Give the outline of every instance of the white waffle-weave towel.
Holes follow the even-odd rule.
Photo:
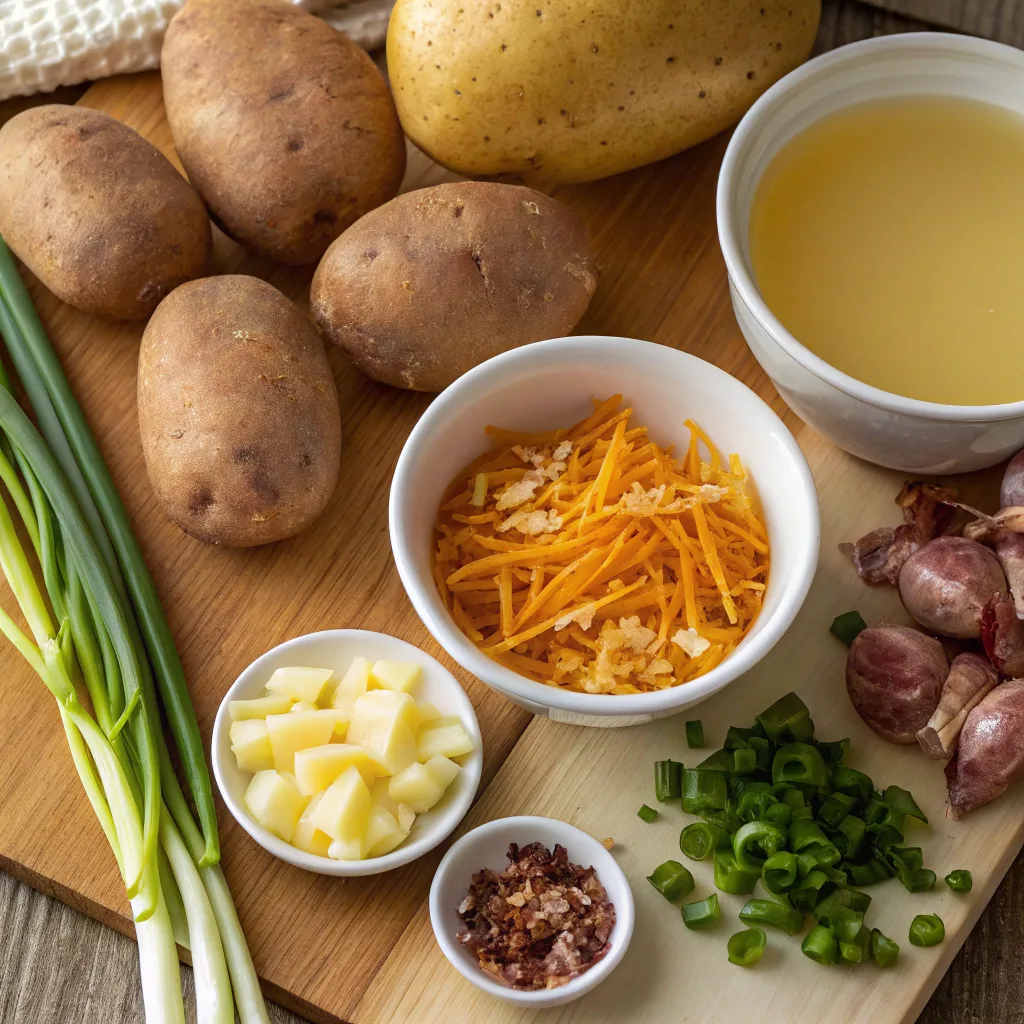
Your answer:
[[[158,67],[162,38],[169,22],[185,0],[0,0],[0,98],[51,91],[59,86]],[[369,50],[383,43],[392,0],[367,0],[339,4],[337,0],[297,0],[302,6],[317,13]]]

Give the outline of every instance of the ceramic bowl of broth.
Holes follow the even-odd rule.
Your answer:
[[[770,88],[747,113],[730,140],[720,174],[717,199],[718,226],[735,314],[744,338],[788,405],[804,420],[853,455],[909,473],[951,473],[986,468],[1024,447],[1024,187],[1024,51],[952,33],[921,33],[877,38],[843,47],[808,62]]]

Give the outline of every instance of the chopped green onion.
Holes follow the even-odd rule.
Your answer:
[[[915,946],[933,946],[943,942],[945,935],[944,924],[937,915],[916,915],[912,922],[909,931],[909,941]]]
[[[669,860],[655,868],[648,880],[663,896],[671,902],[676,902],[689,894],[696,886],[692,875],[686,867],[677,861]]]
[[[764,864],[768,857],[784,848],[786,843],[786,831],[767,821],[759,821],[755,820],[744,824],[734,835],[732,841],[732,849],[737,865],[745,871],[755,873],[759,878]]]
[[[831,624],[830,631],[846,645],[850,646],[856,637],[868,626],[858,611],[852,610],[836,617]]]
[[[744,790],[735,806],[736,813],[745,822],[766,818],[769,807],[779,804],[775,797],[771,794],[770,787],[765,783],[753,783]]]
[[[685,721],[685,733],[688,747],[692,749],[701,748],[705,746],[705,740],[702,722],[698,720]]]
[[[738,866],[733,850],[721,849],[714,853],[714,882],[717,888],[728,893],[740,895],[745,895],[752,892],[760,876],[760,870],[753,871]]]
[[[826,899],[823,903],[828,904],[819,915],[816,907],[815,912],[819,924],[829,927],[839,942],[852,942],[860,931],[863,923],[864,912],[845,905],[840,901]]]
[[[830,776],[831,783],[835,790],[857,798],[862,801],[867,801],[871,796],[874,790],[874,784],[870,777],[864,773],[852,768],[841,765],[837,765],[832,768]]]
[[[866,824],[863,819],[849,813],[838,825],[839,835],[833,837],[833,844],[840,848],[840,839],[845,840],[845,849],[841,848],[841,852],[845,858],[853,858],[858,855],[863,844],[866,832]]]
[[[839,952],[838,943],[835,936],[830,929],[822,925],[817,925],[808,932],[801,945],[802,952],[809,958],[822,965],[831,965],[839,962]]]
[[[682,905],[681,911],[684,924],[688,928],[697,930],[707,928],[720,918],[720,907],[717,893],[712,893],[706,899]]]
[[[750,728],[744,728],[733,726],[728,728],[724,748],[731,750],[744,748],[750,745],[750,740],[754,738],[767,740],[767,734],[759,723]]]
[[[789,692],[756,717],[770,740],[777,744],[796,742],[806,743],[813,739],[814,727],[809,711],[797,694]]]
[[[849,748],[850,740],[847,738],[836,741],[814,741],[814,746],[818,749],[826,763],[833,765],[838,764],[843,760]]]
[[[876,965],[882,968],[890,967],[895,964],[899,954],[899,945],[894,941],[883,934],[878,928],[871,929],[870,942],[870,950],[872,959]]]
[[[799,819],[792,822],[789,832],[789,848],[796,854],[809,847],[816,846],[829,846],[829,841],[822,830],[813,820]]]
[[[783,828],[788,828],[792,820],[793,814],[793,809],[787,805],[777,802],[765,808],[764,813],[764,818],[774,824]]]
[[[768,739],[758,736],[752,736],[749,741],[749,748],[754,751],[756,760],[756,766],[759,771],[770,772],[771,768],[772,751],[772,744]]]
[[[971,872],[965,869],[958,869],[945,876],[945,882],[950,889],[958,893],[969,893],[973,886],[973,880]]]
[[[780,802],[785,804],[794,810],[804,808],[806,803],[803,793],[795,787],[787,783],[772,786],[772,793]]]
[[[734,752],[723,748],[711,754],[695,767],[700,770],[733,773],[735,765]]]
[[[781,928],[789,935],[795,935],[803,928],[804,916],[792,906],[793,905],[783,896],[776,899],[755,898],[748,900],[739,913],[740,920],[747,924],[766,924]]]
[[[697,769],[684,769],[682,773],[682,810],[691,813],[699,813],[707,809],[724,810],[728,801],[728,790],[725,776],[720,771]]]
[[[751,748],[733,750],[734,766],[734,770],[736,774],[750,775],[757,769],[757,753]]]
[[[892,876],[893,872],[884,861],[879,858],[875,857],[864,864],[854,864],[845,862],[841,865],[847,872],[851,881],[856,885],[863,886],[883,881]]]
[[[658,816],[658,811],[645,804],[643,804],[636,814],[645,822],[649,824],[655,821]]]
[[[741,966],[751,966],[760,960],[766,946],[766,934],[762,928],[754,927],[734,934],[730,937],[727,944],[728,958],[731,963]]]
[[[815,869],[825,870],[832,868],[840,862],[841,856],[837,848],[830,843],[811,846],[801,851],[797,856],[798,875],[803,878]]]
[[[764,863],[762,870],[762,884],[766,891],[774,895],[780,895],[788,891],[797,883],[797,857],[789,851],[778,851],[770,856]]]
[[[860,927],[855,936],[851,939],[845,940],[839,939],[839,951],[841,960],[851,963],[861,963],[869,954],[871,930],[865,927]]]
[[[892,811],[907,817],[912,817],[927,825],[928,819],[918,806],[910,792],[898,786],[893,785],[886,788],[882,796],[883,801]]]
[[[811,744],[800,742],[793,742],[779,748],[774,757],[772,767],[773,784],[797,784],[818,787],[824,787],[829,782],[829,772],[819,751]]]
[[[831,828],[838,828],[843,819],[851,812],[858,802],[856,798],[842,792],[835,792],[825,799],[818,811],[818,818]]]
[[[691,859],[699,861],[710,857],[716,849],[731,848],[731,840],[729,834],[721,827],[712,823],[702,821],[692,823],[684,828],[681,833],[679,843],[682,853]]]
[[[657,801],[664,802],[679,798],[681,794],[681,781],[683,769],[682,763],[671,760],[655,762],[655,793]]]
[[[811,913],[820,900],[834,888],[835,884],[830,879],[827,873],[820,869],[814,869],[807,876],[800,880],[794,888],[789,891],[788,896],[795,907],[803,913]]]

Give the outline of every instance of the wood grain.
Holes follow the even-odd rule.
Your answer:
[[[114,327],[82,339],[84,317],[64,307],[47,316],[137,525],[180,643],[207,735],[216,697],[251,656],[285,636],[325,625],[361,625],[424,640],[386,558],[384,496],[397,448],[425,402],[357,379],[339,357],[334,360],[348,430],[346,491],[331,508],[330,577],[308,582],[320,553],[300,543],[280,557],[199,550],[161,521],[134,459],[138,446],[132,399],[137,328]],[[451,991],[452,972],[432,959],[435,948],[419,907],[433,862],[379,885],[316,884],[273,866],[223,817],[228,875],[240,895],[240,910],[268,990],[316,1019],[424,1021],[419,1002],[396,1002],[386,993],[389,978],[417,992],[443,988],[446,1020],[470,1020],[478,1014]],[[722,270],[714,241],[711,190],[720,142],[660,166],[560,194],[589,218],[603,264],[600,295],[581,330],[633,334],[678,343],[720,364],[770,395],[759,370],[747,364],[721,288]],[[30,852],[17,870],[30,881],[123,930],[130,927],[103,841],[80,798],[50,706],[17,674],[7,686],[11,720],[0,722],[0,741],[6,749],[28,729],[35,736],[30,753],[14,766],[0,764],[0,861],[12,867],[7,848]],[[0,1021],[139,1020],[133,945],[39,900],[15,882],[0,887]],[[587,779],[570,774],[567,788],[528,775],[539,756],[577,754],[589,762],[601,742],[626,743],[626,736],[573,730],[537,721],[476,811],[473,819],[523,806],[585,822],[594,798],[583,803]],[[1021,1019],[998,973],[1015,965],[995,948],[1022,931],[1013,878],[982,926],[991,941],[968,943],[971,970],[954,971],[924,1018],[931,1024]],[[136,86],[129,98],[115,83],[103,83],[86,100],[123,118],[166,149],[169,145],[157,89]],[[913,27],[900,18],[847,3],[826,3],[819,49],[867,35]],[[469,687],[484,724],[489,774],[502,761],[526,718],[473,683]],[[218,268],[258,273],[303,301],[308,276],[249,259],[224,240],[218,240]],[[850,506],[859,498],[862,465],[841,455],[836,463],[814,454],[829,447],[805,427],[798,434],[821,482],[851,473]],[[619,753],[625,780],[612,806],[617,819],[632,825],[636,790],[629,772],[650,758],[628,745]],[[281,949],[288,921],[312,918],[327,925],[315,944],[328,950],[318,961],[305,959],[310,945]],[[638,838],[616,828],[635,879],[651,867]],[[41,760],[60,767],[51,793],[20,778]],[[57,858],[37,839],[39,814],[60,837],[77,837],[70,855],[65,841]],[[269,915],[259,887],[268,881],[275,901],[285,892],[293,909]],[[817,612],[822,619],[839,592],[819,576]],[[445,176],[421,162],[411,177],[412,188]],[[862,514],[891,514],[886,493],[873,484],[878,497]],[[298,582],[302,586],[303,608],[277,597]],[[980,884],[970,906],[979,910],[985,894]],[[19,959],[34,966],[31,972],[11,970]],[[945,964],[954,951],[952,942],[935,963]],[[995,864],[984,887],[991,888],[999,869]],[[626,1011],[619,1019],[648,1019]],[[643,902],[643,879],[633,885]]]
[[[871,4],[882,9],[958,31],[993,39],[1019,47],[1024,46],[1024,0],[865,0]]]

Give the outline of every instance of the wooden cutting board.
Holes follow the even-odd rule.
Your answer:
[[[895,517],[899,475],[866,465],[839,451],[788,412],[749,353],[733,320],[715,232],[713,190],[725,141],[718,139],[669,161],[590,185],[559,189],[558,196],[586,217],[599,257],[601,285],[579,331],[633,336],[679,347],[716,363],[753,387],[785,418],[809,459],[819,490],[823,522],[822,561],[811,595],[793,628],[761,665],[698,711],[711,744],[790,688],[805,696],[823,737],[852,736],[854,763],[882,781],[911,787],[934,824],[912,836],[939,874],[961,866],[974,871],[975,892],[962,898],[939,889],[912,897],[894,882],[875,889],[874,923],[901,942],[905,953],[895,971],[821,969],[800,955],[798,941],[775,935],[760,966],[747,972],[726,963],[725,942],[740,899],[723,898],[724,920],[715,933],[692,934],[643,877],[676,852],[683,814],[669,808],[649,827],[634,816],[640,802],[653,803],[651,762],[660,757],[688,758],[679,718],[625,730],[589,730],[529,717],[457,668],[434,644],[408,605],[392,562],[387,539],[386,500],[392,470],[403,441],[430,398],[372,384],[332,351],[345,435],[339,491],[321,519],[303,535],[272,547],[247,551],[220,550],[194,542],[164,520],[155,505],[143,466],[134,407],[136,353],[142,325],[114,323],[71,310],[30,281],[35,299],[128,506],[175,633],[205,738],[223,691],[252,658],[283,639],[316,629],[345,626],[384,630],[421,645],[456,671],[477,707],[485,744],[484,792],[463,827],[512,813],[559,816],[601,837],[612,836],[637,898],[638,923],[627,959],[597,994],[544,1016],[558,1021],[740,1021],[756,1011],[766,1024],[825,1019],[879,1023],[913,1021],[1024,840],[1024,791],[1006,798],[959,825],[943,820],[943,773],[916,751],[887,745],[865,729],[849,707],[842,682],[844,650],[826,631],[834,614],[858,606],[869,620],[903,617],[892,591],[864,589],[834,548],[838,542]],[[411,1022],[533,1019],[481,996],[445,963],[431,936],[424,900],[440,851],[403,870],[372,879],[331,880],[301,872],[269,858],[221,811],[224,864],[267,995],[317,1021]],[[0,867],[130,934],[131,924],[111,855],[80,791],[51,700],[8,648],[2,647],[3,713],[0,717]],[[156,74],[112,79],[92,88],[81,101],[126,121],[174,158]],[[305,304],[310,274],[253,257],[218,235],[216,271],[256,273]],[[936,950],[912,950],[905,941],[909,920],[917,912],[938,912],[947,924],[947,942]],[[453,176],[413,153],[405,188],[421,187]],[[987,473],[961,482],[966,500],[991,505],[999,474]],[[710,870],[697,864],[698,896],[710,890]]]

